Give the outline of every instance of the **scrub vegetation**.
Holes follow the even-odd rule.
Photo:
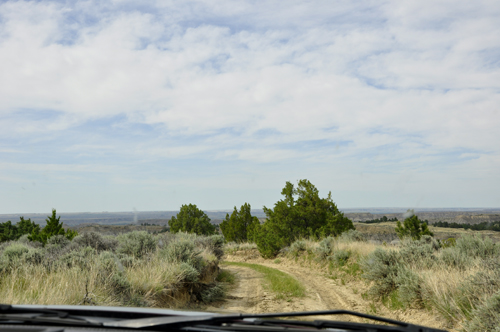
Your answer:
[[[291,261],[311,267],[311,273],[324,273],[346,287],[360,282],[365,285],[360,294],[363,299],[371,301],[373,309],[383,305],[388,309],[400,312],[407,310],[423,310],[440,317],[447,322],[448,328],[466,331],[494,331],[500,324],[500,246],[490,239],[471,234],[445,241],[438,241],[427,235],[421,235],[418,241],[410,236],[403,238],[398,245],[380,245],[365,240],[362,234],[352,229],[336,237],[327,237],[319,240],[313,239],[298,239],[289,246],[282,249],[273,262],[277,259]],[[256,245],[249,243],[228,243],[225,250],[228,254],[243,250],[255,250]]]
[[[183,233],[172,234],[166,233],[155,235],[143,231],[127,233],[117,236],[103,236],[98,233],[83,233],[70,240],[64,235],[51,236],[45,245],[41,242],[28,240],[28,235],[23,235],[16,241],[3,242],[0,246],[0,297],[3,303],[20,304],[72,304],[163,307],[171,308],[182,307],[219,300],[223,298],[227,276],[218,276],[219,270],[218,264],[223,254],[223,237],[219,235],[205,236]]]

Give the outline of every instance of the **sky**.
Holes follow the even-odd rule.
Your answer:
[[[330,191],[339,208],[374,207],[500,207],[500,2],[495,0],[325,1],[117,1],[0,1],[0,213],[72,212],[176,210],[189,202],[205,210],[231,209],[247,202],[254,208],[273,207],[287,181],[310,180],[324,198]]]

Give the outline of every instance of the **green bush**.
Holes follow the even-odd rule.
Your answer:
[[[279,234],[276,229],[275,225],[265,223],[257,227],[256,234],[256,238],[255,238],[258,250],[262,257],[267,258],[272,258],[276,256],[280,251],[282,249],[287,246],[283,243],[283,238],[280,238]]]
[[[226,240],[232,242],[243,242],[250,241],[254,240],[254,230],[259,223],[260,225],[258,218],[251,215],[251,208],[250,204],[246,203],[240,207],[240,211],[238,211],[235,205],[234,210],[231,215],[227,214],[225,220],[220,224],[220,228]]]
[[[414,240],[419,240],[424,235],[433,236],[433,234],[428,228],[427,223],[420,221],[416,215],[406,218],[401,225],[401,221],[397,221],[397,226],[395,230],[399,238],[402,239],[408,237]]]
[[[100,278],[100,282],[107,284],[111,287],[113,293],[123,299],[127,300],[130,294],[131,286],[126,277],[124,273],[124,268],[119,259],[114,253],[107,251],[103,251],[97,256],[98,266],[98,277]]]
[[[136,231],[128,233],[122,234],[117,237],[118,245],[117,252],[120,253],[135,257],[140,259],[148,253],[153,252],[156,248],[156,242],[152,235],[145,231]]]
[[[132,256],[131,256],[124,254],[119,253],[115,255],[118,257],[118,258],[121,264],[125,267],[131,267],[139,262],[139,260]]]
[[[494,269],[496,270],[481,271],[469,277],[459,288],[459,294],[456,300],[459,308],[466,317],[471,318],[471,311],[476,308],[482,303],[484,299],[491,296],[500,289],[500,269]]]
[[[66,230],[63,228],[63,224],[60,220],[60,217],[56,217],[56,210],[52,208],[52,215],[46,218],[46,225],[41,229],[37,227],[32,228],[31,234],[27,237],[32,241],[37,241],[42,243],[45,245],[51,237],[55,236],[60,235],[64,236],[71,240],[78,235],[76,231],[70,229]]]
[[[442,241],[441,242],[441,247],[443,248],[454,247],[456,244],[456,239],[454,238],[449,238]]]
[[[170,219],[168,223],[170,227],[170,231],[173,233],[181,232],[194,233],[198,235],[211,235],[215,234],[215,226],[210,223],[210,219],[205,212],[197,208],[197,206],[193,204],[187,205],[182,205],[178,214]]]
[[[282,200],[276,202],[273,209],[265,207],[263,209],[266,215],[266,220],[263,224],[258,226],[254,232],[256,241],[259,251],[263,257],[270,258],[274,257],[283,248],[289,246],[298,239],[305,238],[321,238],[329,236],[338,236],[344,232],[354,228],[352,221],[339,211],[336,205],[331,198],[331,193],[328,194],[327,198],[320,198],[318,189],[312,183],[305,179],[299,180],[296,188],[292,183],[287,182],[281,193],[284,196]]]
[[[23,264],[22,258],[25,254],[29,252],[29,248],[25,245],[20,243],[14,242],[9,242],[7,246],[3,250],[0,256],[0,272],[7,272],[14,268]]]

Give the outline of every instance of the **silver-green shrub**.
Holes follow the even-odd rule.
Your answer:
[[[500,252],[499,246],[494,243],[490,237],[482,238],[477,235],[471,235],[467,234],[457,239],[456,244],[454,248],[460,252],[469,256],[470,257],[485,259],[492,257],[498,257]]]
[[[328,257],[329,260],[333,262],[338,266],[343,266],[346,264],[349,259],[351,255],[351,252],[347,250],[339,249],[340,250],[336,250],[333,255]]]
[[[200,274],[200,272],[194,267],[190,264],[186,262],[184,262],[180,264],[180,268],[182,272],[183,278],[184,281],[193,283],[198,281]]]
[[[90,247],[86,247],[78,250],[75,250],[60,256],[57,261],[57,265],[61,267],[68,267],[66,268],[78,267],[85,270],[90,268],[91,263],[95,258],[97,254],[96,250]]]
[[[306,250],[306,242],[303,240],[296,240],[296,241],[292,243],[289,250],[289,254],[293,256],[293,257],[297,257],[301,252]]]
[[[421,278],[418,274],[402,265],[398,267],[397,275],[395,278],[395,282],[397,286],[398,290],[398,298],[406,307],[413,306],[421,307],[423,303],[423,290],[422,288],[423,282]]]
[[[436,240],[434,244],[434,242],[427,239],[425,235],[419,240],[413,240],[409,238],[403,239],[400,243],[400,255],[401,259],[404,263],[412,265],[418,267],[423,267],[427,268],[433,266],[437,260],[436,252],[439,248]]]
[[[322,260],[327,259],[328,256],[332,255],[334,250],[335,240],[334,238],[329,236],[324,239],[320,242],[318,247],[315,250],[317,256],[319,260]]]
[[[201,251],[195,247],[194,243],[183,239],[170,242],[168,246],[161,250],[161,254],[167,261],[172,262],[184,262],[191,265],[199,272],[203,268],[202,259],[200,256]]]
[[[152,235],[145,231],[135,231],[128,233],[122,234],[117,237],[118,243],[117,252],[135,257],[140,259],[148,253],[153,252],[156,248],[156,241]]]
[[[447,265],[458,269],[463,270],[471,266],[474,262],[474,258],[459,250],[454,247],[448,247],[441,250],[440,257],[439,256],[440,261]]]
[[[33,265],[39,265],[43,263],[45,258],[45,250],[38,248],[29,248],[28,252],[24,253],[22,257],[22,261],[25,263]]]
[[[7,259],[7,260],[12,261],[20,259],[22,255],[28,252],[29,251],[29,247],[23,244],[15,242],[13,242],[4,248],[1,255]]]
[[[97,252],[108,251],[115,251],[118,245],[118,241],[116,237],[110,236],[104,236],[96,232],[86,232],[77,236],[73,239],[71,244],[71,248],[76,248],[89,247],[94,248]]]
[[[400,256],[398,252],[394,250],[385,250],[378,248],[376,250],[367,256],[367,258],[360,262],[363,272],[362,276],[367,279],[374,282],[374,284],[369,291],[370,294],[377,297],[383,297],[388,295],[392,292],[397,289],[398,285],[396,281],[400,265],[402,264]]]

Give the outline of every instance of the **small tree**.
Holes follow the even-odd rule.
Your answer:
[[[246,203],[241,206],[240,211],[238,211],[235,205],[234,210],[230,217],[227,213],[225,220],[220,224],[220,228],[224,236],[227,241],[244,242],[249,240],[253,240],[254,229],[259,222],[258,218],[251,215],[251,208],[250,204]]]
[[[71,241],[78,233],[73,230],[64,230],[62,221],[60,223],[60,217],[56,217],[56,209],[52,209],[52,215],[47,217],[46,221],[46,225],[41,231],[39,227],[32,228],[31,236],[27,236],[30,241],[37,241],[43,243],[44,245],[48,242],[46,241],[53,236],[60,235],[64,235]]]
[[[20,221],[16,224],[17,230],[17,238],[18,238],[25,234],[31,234],[35,229],[35,231],[39,231],[40,229],[40,225],[39,225],[34,222],[29,218],[28,219],[24,219],[24,217],[20,217]]]
[[[195,233],[198,235],[211,235],[215,234],[215,226],[210,223],[210,219],[202,210],[198,209],[196,205],[192,204],[187,205],[182,205],[180,211],[175,218],[174,216],[169,220],[170,232],[175,233],[180,232]]]
[[[21,215],[19,223],[13,225],[10,221],[5,222],[0,224],[0,242],[18,240],[22,235],[27,234],[31,234],[34,229],[40,230],[40,226],[34,222],[29,219],[25,219]]]
[[[414,240],[419,240],[424,235],[428,235],[432,236],[434,235],[429,229],[427,223],[421,222],[416,215],[411,216],[405,219],[402,226],[401,221],[397,221],[397,226],[395,230],[399,238],[402,239],[406,237],[410,237]]]
[[[285,197],[276,203],[273,209],[263,207],[264,211],[267,217],[265,223],[256,229],[256,242],[260,253],[266,257],[271,257],[279,251],[282,247],[288,246],[296,240],[300,238],[310,237],[317,238],[329,236],[337,236],[344,232],[354,228],[351,220],[346,217],[338,209],[331,197],[331,193],[328,194],[327,198],[320,198],[318,189],[308,180],[304,179],[299,181],[296,188],[292,183],[287,182],[281,193]]]

